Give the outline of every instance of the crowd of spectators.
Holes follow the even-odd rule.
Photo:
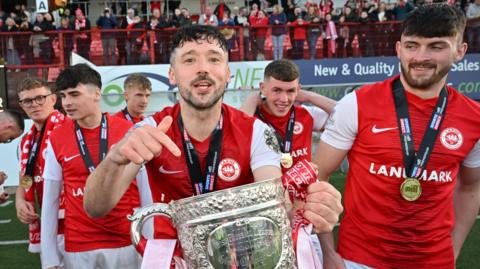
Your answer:
[[[65,62],[67,65],[73,50],[86,59],[90,59],[92,36],[90,19],[95,20],[96,27],[101,30],[100,36],[103,55],[103,65],[113,65],[147,63],[150,59],[150,54],[145,52],[153,45],[155,63],[168,63],[168,46],[171,29],[194,23],[222,27],[222,32],[228,40],[228,48],[230,53],[237,48],[243,48],[244,59],[257,60],[266,59],[265,43],[271,44],[273,60],[285,57],[293,59],[308,58],[393,55],[394,51],[394,37],[398,30],[394,22],[403,20],[408,13],[417,5],[430,4],[433,0],[400,0],[386,2],[377,0],[346,0],[344,7],[334,7],[332,0],[310,0],[299,6],[294,0],[270,1],[254,1],[247,7],[230,6],[221,0],[218,5],[204,8],[203,13],[191,16],[187,8],[177,8],[170,12],[166,10],[162,13],[159,7],[152,5],[147,12],[148,16],[142,17],[138,9],[130,8],[126,11],[124,16],[117,16],[117,6],[106,7],[97,19],[93,14],[86,16],[81,8],[73,10],[68,8],[57,10],[52,13],[37,13],[30,11],[23,5],[16,5],[14,10],[6,14],[0,10],[0,28],[3,33],[25,32],[23,34],[1,35],[1,54],[9,65],[33,64],[34,59],[39,59],[36,64],[51,64],[56,57],[54,47],[60,43],[56,30],[64,32],[62,42]],[[472,0],[472,2],[450,0],[449,3],[461,6],[469,19],[480,18],[480,0]],[[480,23],[472,24],[466,34],[471,49],[475,52],[480,52]],[[143,5],[139,10],[146,9]]]

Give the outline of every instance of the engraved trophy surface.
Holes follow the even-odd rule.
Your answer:
[[[191,197],[170,202],[169,204],[153,204],[136,210],[133,216],[128,216],[132,222],[131,231],[133,244],[137,245],[141,237],[141,230],[143,223],[146,219],[155,215],[166,215],[170,217],[177,230],[183,253],[183,257],[189,268],[227,269],[231,268],[244,269],[258,268],[269,269],[289,269],[296,268],[295,256],[293,248],[292,232],[285,205],[284,190],[281,179],[273,179]]]

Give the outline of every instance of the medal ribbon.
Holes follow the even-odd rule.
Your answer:
[[[317,269],[322,268],[321,263],[318,258],[317,254],[312,244],[310,234],[314,226],[304,217],[304,209],[297,209],[293,214],[293,218],[291,221],[293,242],[299,268]],[[307,189],[310,184],[316,182],[317,178],[315,168],[312,163],[306,160],[302,159],[291,168],[284,173],[281,178],[284,187],[287,191],[292,202],[297,199],[302,201],[306,201],[307,193]]]
[[[88,149],[84,140],[82,132],[77,122],[75,122],[75,127],[76,139],[79,150],[85,165],[90,174],[95,170],[95,164],[94,164]],[[100,139],[99,162],[101,162],[105,157],[107,153],[108,149],[108,127],[107,118],[105,114],[102,115],[100,134]]]
[[[33,144],[31,145],[28,159],[27,160],[25,171],[25,175],[29,176],[33,178],[35,163],[39,152],[40,146],[41,143],[44,135],[46,123],[48,121],[45,121],[43,125],[40,133],[39,136]],[[36,127],[34,133],[32,137],[35,137],[37,134],[37,130]]]
[[[397,118],[405,170],[407,177],[415,178],[419,178],[426,166],[431,154],[442,123],[445,116],[448,100],[448,93],[445,86],[441,91],[439,97],[434,109],[425,133],[421,142],[418,152],[415,152],[414,143],[408,108],[408,104],[404,88],[400,80],[398,79],[394,81],[392,86]]]
[[[124,115],[127,120],[133,123],[135,123],[132,117],[129,113],[127,109],[128,108],[126,108],[122,110]]]
[[[283,153],[290,153],[291,150],[293,134],[295,121],[295,108],[293,105],[292,107],[289,119],[286,130],[285,131],[285,142],[282,138],[278,131],[273,125],[270,121],[267,120],[258,107],[257,108],[254,114],[258,117],[270,127],[274,133],[281,148]]]
[[[180,115],[178,117],[178,126],[182,135],[183,146],[185,153],[185,157],[194,194],[197,195],[213,191],[216,186],[216,176],[219,165],[219,161],[222,148],[223,130],[223,110],[222,112],[219,121],[212,134],[206,159],[206,174],[203,173],[200,164],[199,158],[194,146],[189,137],[187,132],[184,128],[182,119]]]

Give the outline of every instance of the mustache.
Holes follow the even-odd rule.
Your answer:
[[[207,81],[213,85],[215,84],[215,81],[206,74],[205,74],[197,76],[191,83],[191,87],[192,86],[200,81]]]
[[[418,67],[425,68],[435,68],[438,66],[434,63],[430,62],[419,62],[417,63],[413,63],[409,64],[409,68],[414,68]]]

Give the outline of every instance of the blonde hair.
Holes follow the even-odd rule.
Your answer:
[[[273,10],[276,11],[276,14],[279,14],[283,12],[283,7],[281,5],[277,4],[275,6],[274,4]]]
[[[152,90],[152,86],[150,80],[145,76],[139,73],[134,73],[129,75],[126,79],[124,83],[124,90],[128,92],[128,89],[132,87],[136,87],[142,90],[150,91]]]

